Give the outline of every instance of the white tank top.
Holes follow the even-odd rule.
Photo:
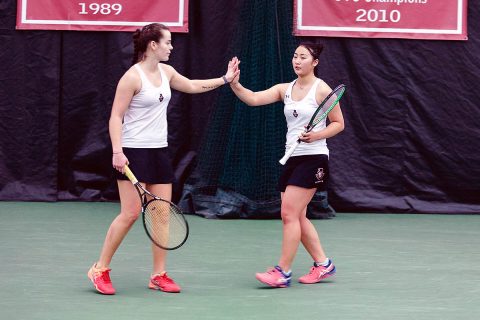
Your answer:
[[[321,80],[317,79],[310,89],[306,96],[301,101],[294,101],[292,98],[292,90],[293,86],[297,80],[292,81],[287,88],[284,99],[284,113],[286,118],[288,130],[286,137],[286,150],[297,141],[298,137],[304,130],[318,106],[316,99],[316,90]],[[292,156],[323,154],[329,155],[329,150],[327,146],[326,139],[322,139],[309,143],[302,142],[297,146]],[[326,126],[326,118],[316,125],[316,127],[311,131],[318,131],[323,130]]]
[[[160,87],[154,86],[148,79],[143,71],[138,64],[133,65],[141,77],[141,89],[132,99],[123,119],[122,136],[122,146],[130,148],[160,148],[168,146],[167,106],[171,98],[171,91],[168,79],[159,64],[158,67],[160,71],[162,82]]]

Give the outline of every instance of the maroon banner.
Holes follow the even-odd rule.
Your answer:
[[[18,0],[17,11],[17,29],[68,30],[99,31],[133,31],[140,27],[153,22],[158,22],[168,26],[172,32],[188,32],[188,0],[61,0]]]
[[[300,36],[326,36],[339,37],[392,38],[430,39],[451,40],[467,40],[467,0],[294,0],[294,34]]]

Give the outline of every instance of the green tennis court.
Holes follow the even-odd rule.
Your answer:
[[[56,203],[0,202],[0,253],[1,257],[0,279],[1,283],[0,304],[2,319],[217,319],[440,319],[477,319],[480,312],[480,217],[472,215],[357,214],[339,213],[335,219],[314,221],[329,256],[333,258],[338,270],[335,280],[313,285],[302,285],[296,282],[288,289],[271,289],[263,287],[254,277],[254,273],[274,264],[280,250],[281,220],[211,220],[187,215],[192,229],[187,244],[169,255],[168,271],[182,287],[182,294],[170,294],[146,289],[151,266],[149,244],[140,223],[136,224],[113,259],[111,276],[118,292],[113,297],[96,294],[85,273],[98,255],[105,231],[118,210],[118,203],[60,202]],[[311,263],[304,250],[300,248],[293,268],[294,278],[306,273]]]

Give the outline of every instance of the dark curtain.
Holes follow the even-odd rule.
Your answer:
[[[477,102],[480,96],[476,87],[480,72],[480,5],[471,0],[469,4],[469,41],[431,41],[396,39],[312,38],[307,39],[326,43],[321,62],[321,77],[332,85],[343,82],[349,87],[342,103],[347,130],[328,141],[331,152],[331,181],[329,191],[329,202],[337,211],[451,213],[480,213],[480,207],[480,111]],[[107,125],[116,84],[131,62],[132,46],[130,33],[109,32],[37,31],[15,31],[16,1],[0,1],[0,200],[25,200],[50,201],[63,200],[106,201],[118,199],[115,182],[112,178],[110,144]],[[217,77],[224,74],[228,60],[234,52],[236,39],[251,30],[239,29],[239,12],[246,6],[265,2],[250,0],[203,0],[190,2],[190,33],[173,35],[174,52],[170,64],[189,78]],[[185,183],[195,172],[196,159],[204,144],[205,133],[212,124],[214,111],[228,86],[213,92],[196,95],[174,94],[169,112],[169,129],[170,148],[176,170],[175,199],[179,199]],[[292,19],[284,17],[282,23],[291,27]],[[282,64],[287,69],[290,62],[287,58]],[[258,64],[269,57],[259,56]]]
[[[14,15],[4,16],[5,12],[2,7],[0,34],[1,47],[0,52],[1,69],[0,79],[0,199],[9,200],[45,200],[49,201],[57,199],[58,157],[59,146],[58,135],[59,118],[60,76],[58,65],[60,58],[60,34],[43,31],[36,31],[22,34],[18,33],[11,28],[5,28],[4,24],[15,24]]]

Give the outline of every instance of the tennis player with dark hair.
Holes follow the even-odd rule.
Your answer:
[[[297,47],[292,59],[292,65],[297,78],[289,83],[277,84],[266,90],[254,92],[244,87],[239,83],[240,75],[234,79],[230,86],[239,99],[250,106],[260,106],[283,101],[288,130],[286,137],[287,150],[298,138],[302,141],[286,163],[278,185],[281,196],[281,216],[283,224],[283,235],[281,255],[277,265],[266,272],[256,274],[256,278],[263,283],[273,287],[289,287],[292,275],[291,267],[299,245],[301,242],[314,261],[309,273],[299,278],[299,282],[307,284],[316,283],[335,274],[336,270],[334,264],[325,254],[314,226],[306,216],[306,209],[317,190],[322,191],[326,190],[329,174],[328,160],[329,156],[326,139],[334,136],[344,129],[344,119],[339,105],[335,106],[328,115],[329,125],[324,118],[311,132],[304,133],[304,129],[319,105],[333,90],[322,80],[317,77],[315,72],[319,62],[319,57],[323,49],[322,45],[304,43]],[[237,58],[233,58],[233,62],[238,63]]]
[[[238,61],[230,61],[225,76],[206,80],[191,80],[178,73],[173,67],[163,63],[168,60],[173,48],[169,29],[161,24],[153,23],[135,31],[133,35],[134,49],[133,66],[123,75],[118,84],[109,121],[109,129],[113,152],[112,163],[116,171],[121,206],[119,215],[113,220],[107,233],[99,259],[87,272],[97,291],[103,294],[114,294],[115,290],[109,276],[111,260],[125,236],[139,216],[141,209],[141,202],[134,186],[123,173],[125,165],[129,166],[146,189],[166,200],[171,200],[174,177],[171,163],[167,151],[167,109],[171,96],[171,88],[186,93],[200,93],[212,90],[232,81],[239,72],[237,68]],[[169,292],[180,292],[180,287],[166,274],[166,251],[152,244],[153,268],[148,288]]]

